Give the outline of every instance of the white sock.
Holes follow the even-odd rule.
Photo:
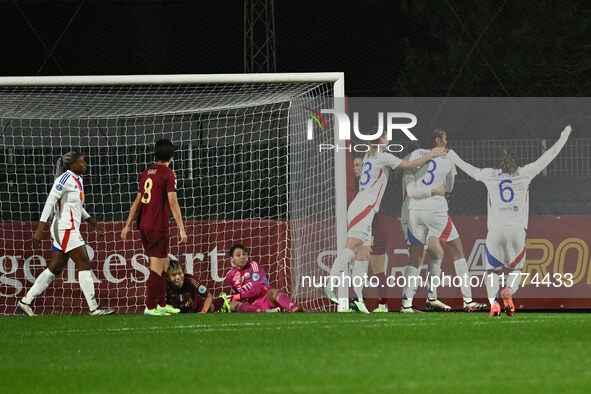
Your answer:
[[[405,275],[405,286],[403,287],[402,298],[402,307],[407,308],[412,306],[412,302],[418,286],[419,279],[419,275],[420,271],[416,268],[412,266],[408,265],[405,268],[404,277]]]
[[[35,298],[46,290],[48,286],[53,280],[55,276],[49,269],[45,269],[37,278],[34,283],[30,290],[26,293],[25,297],[21,300],[26,304],[30,305]]]
[[[472,302],[472,293],[469,279],[470,277],[467,265],[465,258],[462,258],[455,261],[454,262],[455,271],[457,276],[461,278],[461,284],[460,288],[464,302]]]
[[[89,308],[91,312],[97,309],[98,305],[95,298],[95,294],[94,285],[91,272],[89,269],[84,271],[79,271],[78,276],[79,284],[83,292]]]
[[[440,282],[441,271],[441,266],[442,260],[432,260],[428,263],[428,274],[429,280],[427,284],[428,288],[428,299],[434,300],[438,298],[437,291],[437,286]],[[440,279],[433,280],[433,278],[438,278]]]
[[[485,278],[485,282],[487,294],[488,299],[491,306],[497,301],[497,295],[499,288],[499,274],[493,271],[488,271]]]
[[[332,283],[328,286],[332,288],[333,279],[331,278],[335,277],[339,277],[343,279],[347,268],[352,259],[355,257],[355,253],[351,249],[345,248],[339,251],[331,269],[330,274],[331,279],[330,283]],[[343,284],[341,280],[341,288]]]
[[[507,280],[506,281],[507,285],[510,289],[511,293],[511,295],[515,294],[515,293],[519,288],[521,280],[520,270],[510,270],[507,276]]]
[[[355,261],[353,266],[352,273],[352,278],[354,290],[359,301],[363,301],[363,293],[364,283],[367,276],[369,265],[369,261]]]

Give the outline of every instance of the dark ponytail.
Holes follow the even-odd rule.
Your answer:
[[[79,157],[83,154],[75,151],[69,151],[58,159],[56,163],[55,169],[54,178],[58,177],[66,171],[70,169],[71,164]]]

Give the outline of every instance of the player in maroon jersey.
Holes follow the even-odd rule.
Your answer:
[[[181,310],[181,313],[185,313],[230,312],[230,306],[227,300],[220,297],[214,298],[211,292],[194,277],[188,274],[185,274],[181,265],[177,260],[172,259],[166,273],[168,281],[167,282],[166,295],[167,303],[172,306]]]
[[[231,287],[233,294],[227,297],[230,301],[231,310],[235,312],[265,312],[276,308],[280,308],[290,312],[297,312],[301,310],[287,295],[271,287],[267,279],[263,268],[258,262],[248,259],[248,255],[244,246],[240,244],[231,247],[229,253],[231,259],[234,266],[227,274],[225,279],[227,284]],[[220,297],[226,298],[225,294],[221,293]]]
[[[179,309],[166,304],[166,275],[164,275],[169,264],[168,250],[169,238],[169,217],[171,211],[179,229],[179,244],[187,243],[187,238],[176,193],[176,174],[169,168],[174,152],[174,147],[171,141],[162,139],[155,143],[155,157],[157,162],[146,169],[140,176],[139,190],[121,234],[121,238],[125,240],[130,229],[132,221],[136,216],[145,252],[150,257],[150,272],[147,283],[147,294],[145,315],[154,316],[166,315],[180,313]]]

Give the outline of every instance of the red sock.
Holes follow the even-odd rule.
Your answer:
[[[158,291],[160,287],[161,279],[160,275],[155,272],[150,270],[149,276],[147,281],[146,296],[146,305],[148,309],[153,309],[156,307],[158,299]]]
[[[158,296],[158,303],[161,307],[165,307],[167,303],[166,300],[166,287],[167,277],[165,273],[162,273],[160,277],[160,286]]]
[[[237,304],[235,310],[237,311],[235,312],[249,313],[253,313],[260,312],[260,309],[253,306],[249,304],[244,303],[242,304]]]
[[[297,307],[298,306],[294,303],[292,301],[288,296],[281,292],[277,292],[275,298],[278,305],[282,308],[291,312],[293,312]]]

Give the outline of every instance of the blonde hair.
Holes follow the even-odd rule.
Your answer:
[[[182,266],[178,260],[175,260],[171,259],[170,262],[169,267],[168,267],[166,272],[167,276],[172,276],[180,272],[184,272]]]
[[[499,161],[499,167],[503,173],[512,174],[516,172],[518,167],[513,153],[505,147],[503,153]]]

